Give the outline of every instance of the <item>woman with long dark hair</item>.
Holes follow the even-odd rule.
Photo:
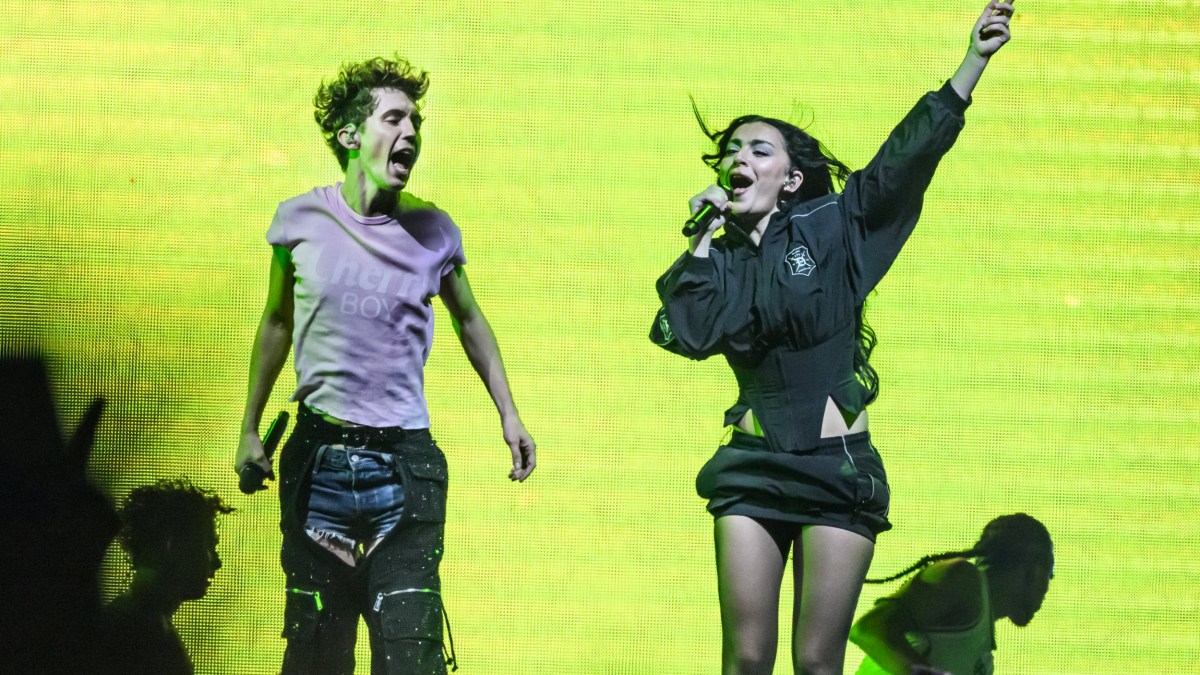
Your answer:
[[[1008,40],[1012,4],[990,2],[974,26],[967,55],[947,84],[921,98],[866,167],[853,173],[803,130],[779,120],[754,115],[738,118],[722,131],[708,133],[717,151],[704,157],[717,174],[716,183],[690,200],[693,214],[715,209],[717,216],[690,239],[688,249],[657,282],[662,305],[650,337],[665,349],[696,359],[724,355],[739,383],[739,400],[725,415],[733,434],[699,473],[696,487],[713,515],[723,634],[723,673],[771,673],[775,659],[780,585],[789,550],[795,547],[793,661],[797,673],[840,673],[853,614],[878,533],[888,529],[889,490],[881,461],[869,438],[865,408],[878,393],[878,378],[868,360],[876,338],[862,318],[863,301],[887,271],[918,220],[924,193],[940,160],[960,132],[971,93],[991,56]]]

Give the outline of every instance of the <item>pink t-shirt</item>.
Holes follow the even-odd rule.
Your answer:
[[[337,184],[319,188],[281,203],[266,236],[268,243],[289,249],[295,270],[293,340],[297,387],[292,399],[346,421],[374,427],[428,428],[429,421],[423,388],[423,368],[433,340],[432,297],[438,294],[442,277],[465,262],[459,229],[445,212],[407,193],[400,193],[400,220],[388,216],[364,217],[347,206]]]

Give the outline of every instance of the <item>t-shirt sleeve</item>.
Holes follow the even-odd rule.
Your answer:
[[[938,91],[924,95],[891,133],[869,164],[849,177],[841,196],[846,245],[849,251],[850,275],[856,298],[861,303],[887,272],[915,227],[923,207],[923,196],[942,157],[952,146],[964,125],[964,112],[970,101],[963,101],[948,83]]]
[[[276,211],[271,223],[266,233],[266,240],[273,246],[285,247],[290,249],[292,242],[288,236],[286,229],[286,220],[284,216],[285,204],[280,204]]]
[[[450,252],[441,270],[441,277],[453,271],[455,267],[466,264],[466,260],[463,245],[461,232],[447,214],[446,218],[449,224],[449,228],[453,234],[453,243],[450,248]]]

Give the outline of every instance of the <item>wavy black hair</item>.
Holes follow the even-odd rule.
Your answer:
[[[938,561],[954,558],[979,558],[984,565],[992,569],[1003,569],[1048,561],[1052,555],[1052,543],[1049,532],[1041,522],[1023,512],[995,518],[986,525],[979,539],[972,548],[925,556],[903,571],[884,578],[866,579],[865,583],[876,584],[888,582],[908,575]]]
[[[817,139],[802,129],[783,120],[757,115],[745,115],[735,118],[723,129],[714,131],[706,124],[693,99],[692,110],[701,130],[716,146],[715,152],[702,155],[702,160],[716,172],[733,135],[740,126],[756,122],[767,124],[779,131],[784,140],[786,152],[793,170],[799,170],[804,177],[798,190],[781,197],[778,208],[783,212],[793,205],[832,193],[843,188],[852,170],[839,160]],[[868,360],[877,343],[876,334],[864,318],[864,306],[857,307],[856,320],[857,348],[854,357],[854,370],[857,378],[868,391],[867,402],[871,402],[878,396],[879,376]]]
[[[702,159],[715,171],[719,170],[719,164],[729,143],[737,129],[744,125],[756,122],[767,124],[778,130],[783,138],[792,169],[799,170],[805,177],[798,191],[781,199],[781,211],[784,204],[801,202],[831,193],[843,187],[852,170],[840,161],[817,139],[793,124],[774,118],[757,115],[743,115],[732,120],[726,128],[716,131],[711,130],[702,117],[693,100],[691,107],[702,132],[716,144],[716,152],[702,155]]]
[[[326,142],[336,156],[343,171],[347,169],[349,152],[337,139],[337,132],[349,124],[360,125],[372,114],[378,102],[374,89],[392,89],[404,92],[415,104],[424,96],[429,84],[428,73],[424,71],[417,71],[405,60],[397,56],[390,59],[377,57],[361,62],[344,64],[335,79],[322,82],[314,99],[315,110],[314,115]]]

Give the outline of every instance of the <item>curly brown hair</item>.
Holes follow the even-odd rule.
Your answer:
[[[403,92],[415,103],[424,96],[429,84],[428,72],[415,70],[407,60],[396,56],[391,59],[377,57],[361,62],[343,64],[336,78],[322,82],[314,99],[315,110],[314,116],[327,143],[336,156],[343,171],[347,169],[349,150],[338,141],[337,132],[349,124],[360,125],[372,114],[378,102],[375,89],[393,89]]]

